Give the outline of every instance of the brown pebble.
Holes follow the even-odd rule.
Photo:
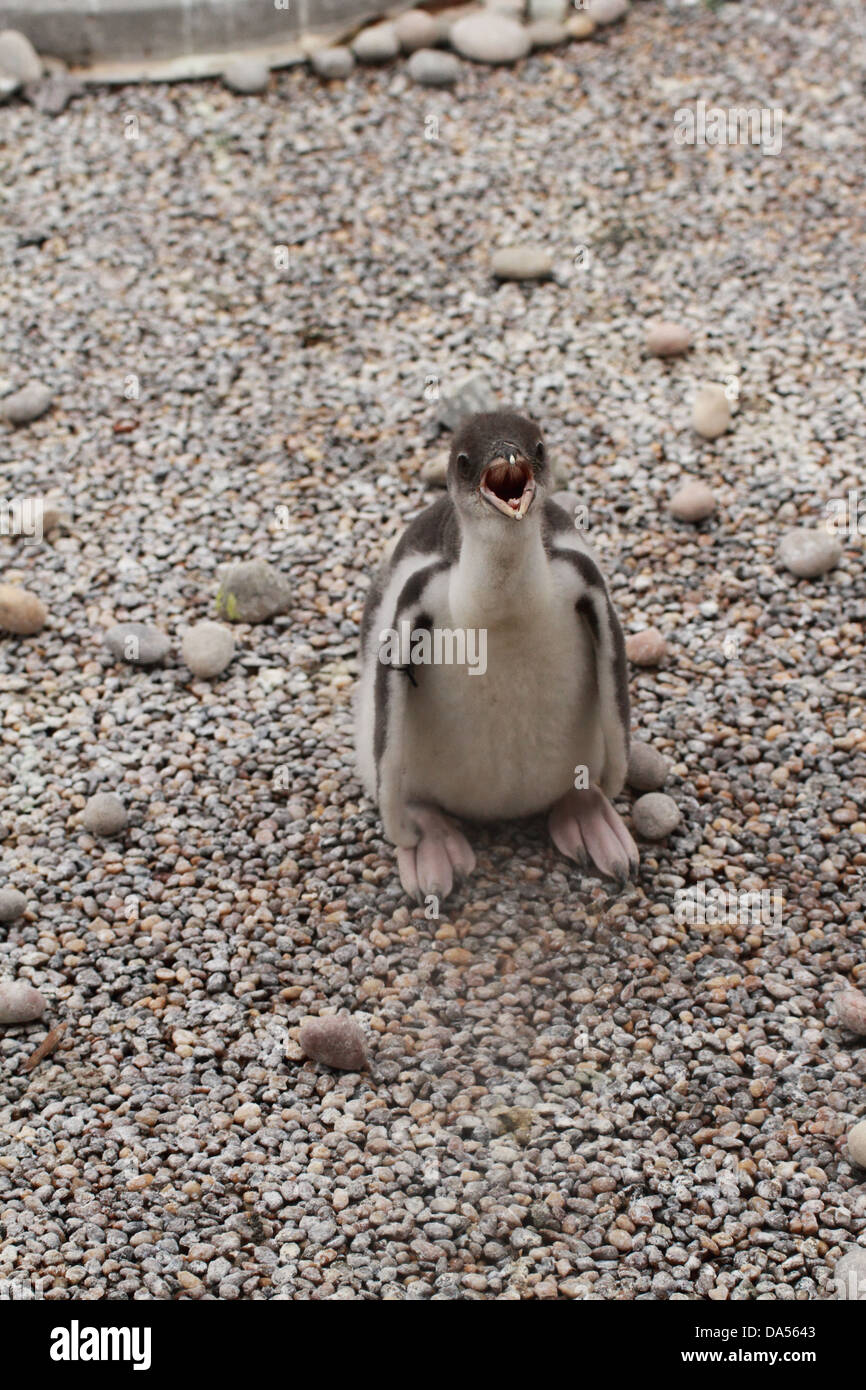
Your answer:
[[[670,510],[677,519],[689,522],[696,522],[706,519],[716,510],[716,500],[714,494],[706,484],[696,479],[686,480],[672,497],[670,503]]]
[[[648,352],[660,357],[676,356],[685,353],[691,347],[691,335],[689,330],[683,325],[668,321],[655,321],[648,326],[646,340]]]
[[[39,631],[45,624],[47,617],[47,608],[35,595],[20,587],[8,584],[0,584],[0,629],[19,635],[32,635]]]
[[[348,1015],[307,1018],[300,1027],[299,1044],[305,1056],[332,1068],[350,1071],[358,1071],[364,1068],[367,1062],[364,1035],[359,1025]]]
[[[667,646],[664,638],[657,628],[652,627],[631,635],[626,640],[626,652],[630,661],[639,666],[657,666],[667,653]]]
[[[836,994],[833,998],[833,1003],[837,1017],[842,1026],[854,1033],[861,1036],[866,1036],[866,995],[857,990],[847,989]]]

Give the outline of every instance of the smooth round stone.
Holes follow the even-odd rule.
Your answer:
[[[494,276],[502,280],[528,280],[548,278],[551,274],[553,269],[552,256],[542,247],[531,244],[525,244],[498,248],[491,257],[491,269]]]
[[[32,422],[46,413],[53,401],[53,392],[41,382],[31,381],[19,390],[5,397],[0,403],[0,410],[10,424],[18,426]]]
[[[239,94],[256,94],[264,91],[268,84],[270,74],[267,65],[256,59],[247,57],[240,57],[229,63],[223,71],[223,81],[229,89]]]
[[[630,8],[629,0],[588,0],[587,13],[596,25],[609,25],[621,21],[626,17]]]
[[[36,596],[29,591],[11,584],[0,584],[0,630],[20,635],[32,635],[41,630],[47,619],[47,608]]]
[[[553,19],[542,18],[529,23],[526,31],[533,49],[544,49],[558,46],[568,40],[568,32],[563,24]]]
[[[291,586],[289,580],[278,570],[263,560],[241,561],[227,567],[223,574],[216,601],[219,615],[227,620],[254,623],[265,621],[274,616],[287,612],[291,601]]]
[[[235,639],[233,634],[221,624],[205,621],[187,630],[182,639],[181,651],[184,661],[194,675],[204,678],[210,678],[221,674],[232,661],[235,651]]]
[[[22,84],[38,81],[42,74],[42,64],[30,40],[21,32],[11,29],[0,31],[0,74],[17,79]]]
[[[25,981],[0,981],[0,1024],[16,1024],[29,1022],[39,1018],[46,1008],[46,1002],[38,990]]]
[[[680,814],[679,809],[671,797],[661,792],[655,792],[641,796],[634,804],[632,810],[632,818],[636,830],[643,838],[651,840],[661,840],[668,836],[680,823]]]
[[[646,337],[647,350],[652,354],[661,357],[679,356],[689,350],[692,341],[689,329],[683,325],[669,321],[655,321],[648,326]]]
[[[842,545],[838,537],[823,526],[813,528],[800,528],[790,531],[783,537],[779,547],[779,558],[784,566],[795,576],[803,578],[814,578],[824,574],[836,566],[842,556]]]
[[[7,924],[15,921],[22,916],[26,909],[27,901],[23,893],[13,888],[0,889],[0,923]]]
[[[729,428],[731,417],[730,404],[722,386],[711,382],[700,388],[694,402],[692,414],[692,424],[697,433],[710,440],[717,438]]]
[[[849,1153],[856,1164],[861,1167],[866,1168],[866,1119],[856,1124],[848,1134],[847,1143]]]
[[[400,49],[400,44],[394,24],[390,22],[383,22],[362,30],[352,42],[351,47],[357,60],[366,63],[384,63],[398,56]]]
[[[14,94],[20,90],[22,84],[18,78],[0,74],[0,104],[8,101]]]
[[[459,18],[450,28],[450,43],[462,56],[479,63],[498,64],[510,64],[526,56],[530,50],[530,41],[525,29],[510,16],[486,10]]]
[[[671,499],[670,504],[671,513],[678,519],[689,522],[699,522],[709,517],[716,509],[716,499],[711,489],[702,481],[695,479],[689,479],[680,486]]]
[[[410,9],[399,15],[392,23],[403,52],[410,53],[433,47],[439,42],[442,32],[441,24],[435,17],[426,11],[418,9]]]
[[[499,405],[499,400],[489,380],[481,374],[475,374],[461,380],[452,387],[447,387],[442,390],[436,410],[436,421],[448,430],[454,430],[466,415],[496,410]]]
[[[566,23],[566,28],[571,39],[580,41],[590,38],[595,31],[596,25],[592,18],[586,13],[578,13],[569,17]]]
[[[639,741],[632,741],[629,752],[627,775],[627,782],[634,790],[644,792],[657,791],[663,786],[670,772],[670,763],[661,753],[649,744]]]
[[[170,638],[158,628],[139,622],[124,622],[113,626],[105,634],[104,641],[110,652],[118,659],[131,664],[146,666],[153,665],[164,660],[170,649]]]
[[[300,1025],[299,1044],[305,1056],[335,1069],[350,1071],[358,1071],[364,1068],[367,1060],[364,1035],[359,1025],[348,1014],[315,1018],[308,1018]]]
[[[407,64],[410,76],[419,85],[431,87],[451,87],[457,82],[461,71],[461,64],[453,54],[440,50],[427,48],[415,51],[409,59]]]
[[[628,659],[638,666],[650,667],[657,666],[667,653],[667,645],[663,636],[656,628],[652,627],[631,635],[626,640],[626,652]]]
[[[838,1260],[833,1270],[833,1282],[838,1300],[866,1301],[866,1248],[855,1246]]]
[[[836,1015],[841,1025],[848,1030],[860,1036],[866,1036],[866,995],[855,989],[844,989],[833,996],[833,1003]]]
[[[430,485],[445,487],[447,483],[448,465],[448,459],[447,454],[427,461],[423,466],[420,474],[422,481]]]
[[[119,796],[112,793],[96,793],[89,798],[84,808],[83,825],[88,832],[95,835],[109,837],[120,834],[126,827],[128,819],[126,810]]]
[[[318,76],[325,80],[333,80],[346,79],[355,67],[355,57],[348,47],[338,46],[328,48],[322,48],[313,53],[310,58],[311,66]]]

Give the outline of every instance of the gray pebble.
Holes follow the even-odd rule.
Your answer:
[[[358,61],[364,63],[385,63],[397,57],[400,51],[400,44],[394,24],[388,21],[365,28],[356,36],[351,45],[353,53]]]
[[[313,69],[319,77],[325,80],[338,80],[347,78],[355,66],[355,59],[353,53],[348,47],[340,46],[318,49],[311,56],[310,61]]]
[[[568,41],[569,33],[564,24],[549,18],[540,18],[527,25],[526,31],[533,49],[543,49],[555,47]]]
[[[41,994],[31,985],[24,981],[0,981],[0,1024],[13,1024],[29,1022],[39,1018],[45,1010],[46,1002]]]
[[[104,643],[115,657],[130,664],[147,666],[156,664],[164,660],[170,649],[170,638],[158,628],[139,622],[126,622],[115,625],[105,632]]]
[[[660,752],[650,745],[641,741],[632,741],[630,746],[627,775],[627,782],[634,790],[645,792],[657,791],[663,786],[670,772],[670,762]]]
[[[412,53],[418,50],[434,47],[439,42],[442,32],[442,25],[436,17],[428,12],[417,8],[405,11],[393,20],[393,26],[402,49],[406,53]]]
[[[699,479],[688,479],[680,486],[671,499],[670,508],[673,515],[678,519],[690,522],[698,522],[707,518],[713,513],[716,507],[716,499],[711,489]]]
[[[239,94],[256,94],[265,90],[268,84],[270,74],[267,65],[257,59],[249,57],[238,57],[228,64],[223,72],[223,81],[229,89]]]
[[[299,1034],[299,1043],[304,1055],[327,1066],[340,1070],[359,1071],[366,1065],[366,1051],[364,1035],[360,1027],[351,1016],[344,1014],[307,1019],[302,1023]]]
[[[779,548],[779,560],[791,573],[800,578],[815,578],[829,571],[837,565],[842,555],[842,546],[838,537],[824,526],[813,528],[798,528],[788,532],[782,539]]]
[[[567,17],[570,7],[567,0],[528,0],[528,16],[531,21],[552,21],[562,25]]]
[[[409,59],[407,66],[410,76],[418,85],[434,87],[449,87],[454,85],[460,76],[461,64],[454,55],[441,50],[428,48],[415,51]]]
[[[596,25],[602,26],[612,24],[623,20],[629,12],[630,7],[629,0],[589,0],[586,12]]]
[[[862,1168],[866,1168],[866,1120],[862,1120],[850,1130],[847,1139],[848,1150],[854,1162]]]
[[[128,820],[126,808],[118,795],[111,793],[96,793],[89,798],[85,806],[83,816],[83,824],[86,830],[95,835],[107,837],[118,835],[126,828]]]
[[[436,416],[437,422],[445,428],[454,431],[465,415],[483,411],[496,410],[500,403],[488,379],[479,373],[463,379],[452,388],[443,388],[437,407]]]
[[[640,797],[634,804],[632,811],[633,823],[638,834],[647,839],[658,840],[666,838],[679,824],[681,819],[679,809],[671,797],[663,793],[655,792]]]
[[[16,392],[4,397],[0,404],[0,411],[11,424],[17,426],[29,423],[39,418],[47,412],[53,401],[53,392],[41,382],[31,381]]]
[[[22,916],[27,906],[27,901],[23,893],[13,888],[0,889],[0,923],[7,924],[13,922]]]
[[[249,560],[228,566],[222,574],[216,601],[219,616],[233,622],[259,623],[288,611],[291,600],[291,585],[287,577],[273,566],[262,560]]]
[[[235,651],[235,638],[230,630],[218,623],[204,621],[187,630],[183,636],[181,650],[184,661],[194,675],[204,678],[214,677],[222,673],[232,661]]]
[[[491,269],[494,276],[503,280],[532,280],[548,278],[552,274],[553,268],[552,257],[544,248],[536,245],[526,244],[498,248],[491,257]]]
[[[449,36],[452,46],[464,57],[480,63],[497,64],[510,64],[527,55],[530,50],[530,41],[525,29],[517,22],[504,14],[484,10],[464,16],[456,21],[451,27]]]

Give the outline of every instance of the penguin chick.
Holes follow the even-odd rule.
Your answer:
[[[622,790],[628,759],[629,699],[624,639],[597,562],[565,511],[549,498],[552,482],[540,428],[515,412],[499,411],[469,416],[454,437],[448,468],[448,494],[413,519],[368,592],[362,626],[361,678],[356,703],[358,768],[366,789],[378,803],[386,835],[395,844],[402,886],[411,897],[448,896],[455,878],[472,872],[475,856],[457,820],[511,819],[546,811],[553,843],[566,856],[624,883],[639,861],[633,839],[608,799]],[[485,656],[471,665],[461,652]]]

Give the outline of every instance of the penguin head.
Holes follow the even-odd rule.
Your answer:
[[[515,412],[504,410],[468,416],[458,427],[453,441],[448,470],[448,489],[458,509],[466,519],[492,519],[503,525],[525,519],[536,505],[539,495],[547,486],[549,474],[544,443],[539,425]]]

